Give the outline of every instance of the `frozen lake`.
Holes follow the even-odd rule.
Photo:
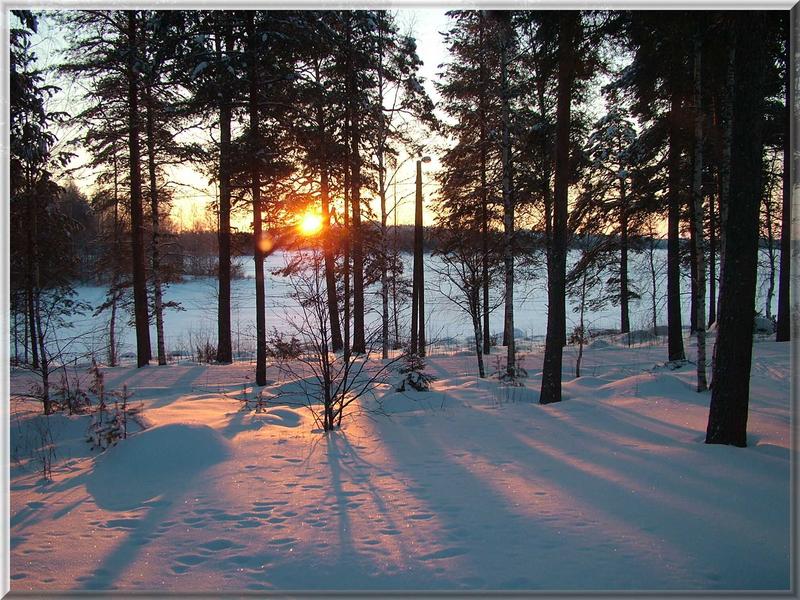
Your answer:
[[[217,281],[213,278],[186,278],[183,282],[170,284],[165,291],[165,300],[179,302],[183,310],[168,310],[165,314],[165,339],[167,352],[185,356],[207,341],[216,345]],[[471,325],[468,316],[441,292],[441,278],[435,270],[442,263],[438,257],[426,255],[426,320],[428,341],[448,345],[464,343],[471,334]],[[537,278],[523,278],[515,284],[515,324],[518,338],[524,338],[536,345],[546,333],[547,309],[546,275],[543,267]],[[254,269],[252,258],[240,257],[246,277],[232,281],[232,332],[234,353],[246,357],[254,347],[255,312]],[[266,259],[266,319],[268,332],[274,327],[283,332],[292,333],[290,320],[297,310],[297,303],[289,296],[291,287],[287,278],[271,274],[285,265],[291,254],[275,253]],[[642,297],[630,301],[630,329],[649,329],[653,323],[646,254],[631,254],[630,281]],[[105,358],[108,312],[95,317],[90,314],[74,319],[72,328],[62,329],[58,334],[63,340],[81,334],[82,340],[72,346],[76,353],[94,353]],[[589,329],[618,329],[620,325],[620,308],[609,303],[601,309],[587,312],[585,320]],[[660,248],[657,252],[658,286],[658,324],[666,323],[666,281],[665,272],[666,250]],[[367,328],[377,326],[380,320],[379,285],[372,285],[367,290]],[[102,304],[106,293],[106,286],[77,286],[78,298],[94,308]],[[131,355],[135,349],[134,329],[126,324],[124,315],[118,322],[121,355]],[[682,311],[684,326],[689,324],[690,281],[687,269],[682,276]],[[491,314],[490,331],[502,340],[503,311],[501,306]],[[578,316],[572,309],[576,301],[567,298],[568,333],[577,324]],[[761,271],[756,307],[762,310],[766,291],[765,276]],[[408,328],[410,305],[404,303],[399,309],[401,331]],[[411,255],[405,258],[407,277],[411,272]],[[151,337],[155,353],[155,327],[153,323]],[[570,252],[570,265],[577,258],[578,252]],[[777,306],[777,281],[773,309]]]

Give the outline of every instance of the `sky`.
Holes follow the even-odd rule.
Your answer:
[[[423,86],[435,102],[439,99],[433,84],[440,66],[449,57],[440,33],[447,28],[449,19],[444,8],[424,8],[420,9],[401,9],[396,12],[401,32],[411,31],[417,41],[418,54],[423,63],[419,74],[424,78]],[[213,225],[213,219],[209,222],[206,207],[217,195],[216,185],[188,165],[174,170],[171,177],[179,183],[175,188],[172,216],[180,228],[189,228],[195,220]],[[397,223],[413,223],[414,217],[415,168],[413,160],[408,160],[401,168],[397,177],[397,196],[400,200],[397,216]],[[66,45],[56,25],[45,19],[40,25],[39,35],[34,38],[35,51],[42,65],[53,65],[59,61],[59,50]],[[437,188],[432,176],[440,166],[435,149],[431,148],[426,153],[432,161],[423,165],[423,193],[425,200],[425,222],[432,223],[433,217],[429,208]],[[81,94],[80,82],[58,80],[51,74],[52,81],[62,87],[62,91],[53,100],[53,108],[57,110],[74,111]],[[73,174],[78,186],[87,191],[91,190],[93,174],[82,168]],[[61,139],[74,138],[80,131],[73,126],[58,133]],[[87,159],[86,154],[79,151],[71,166],[78,166]],[[247,215],[234,226],[249,227]],[[437,144],[443,140],[430,140]],[[390,215],[390,222],[394,221],[394,215]]]

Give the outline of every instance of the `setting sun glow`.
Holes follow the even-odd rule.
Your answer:
[[[302,215],[299,221],[298,227],[301,233],[308,236],[317,234],[322,228],[322,216],[313,212],[307,212]]]

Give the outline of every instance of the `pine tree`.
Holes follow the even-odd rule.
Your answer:
[[[231,214],[233,207],[232,163],[234,152],[232,130],[235,120],[236,109],[245,93],[241,76],[245,70],[241,31],[242,17],[237,12],[216,10],[212,11],[186,11],[185,18],[188,34],[185,39],[188,47],[179,59],[189,75],[185,84],[192,93],[190,109],[202,117],[214,111],[219,133],[219,142],[211,149],[214,165],[209,168],[215,173],[219,188],[218,211],[218,263],[217,362],[232,363],[231,312]]]
[[[501,128],[499,105],[499,49],[495,32],[497,24],[483,11],[449,11],[453,26],[443,35],[450,52],[459,59],[449,62],[436,86],[443,99],[442,108],[451,119],[444,126],[445,133],[454,141],[454,145],[446,150],[441,158],[442,166],[436,176],[442,191],[437,209],[439,223],[449,227],[458,227],[463,220],[474,220],[481,223],[480,233],[483,261],[482,320],[483,354],[490,354],[489,308],[490,304],[488,273],[494,242],[490,233],[493,223],[498,222],[497,207],[501,193],[500,149],[495,132]]]
[[[63,190],[54,182],[53,171],[65,167],[70,155],[54,150],[57,139],[52,129],[64,122],[68,115],[49,109],[48,100],[59,89],[46,83],[30,41],[31,35],[37,31],[38,20],[30,11],[14,10],[9,42],[10,53],[9,72],[10,92],[9,115],[10,146],[9,151],[10,280],[12,297],[26,297],[16,305],[25,312],[29,328],[26,333],[31,352],[32,366],[39,376],[40,395],[46,415],[53,410],[49,378],[54,357],[48,344],[52,329],[63,325],[62,319],[77,314],[84,307],[75,301],[72,283],[78,274],[74,237],[80,233],[76,223],[63,209],[60,202]]]
[[[731,162],[731,199],[725,224],[726,245],[720,295],[717,348],[714,366],[712,395],[705,443],[728,444],[743,447],[747,445],[746,430],[749,396],[749,384],[752,353],[752,326],[755,297],[758,243],[758,212],[761,189],[765,91],[766,51],[763,41],[767,32],[765,12],[741,11],[734,16],[736,41],[735,56],[735,93],[733,97],[733,128]]]
[[[126,11],[127,76],[128,92],[128,120],[127,124],[130,179],[131,242],[133,265],[133,287],[134,307],[137,347],[137,366],[142,367],[149,363],[151,355],[148,302],[147,298],[144,235],[144,225],[141,171],[139,96],[139,69],[141,58],[138,37],[137,11]]]
[[[607,113],[594,126],[586,152],[591,163],[587,171],[587,188],[583,194],[586,203],[600,205],[580,210],[593,210],[598,220],[609,221],[614,236],[618,236],[619,260],[618,264],[617,297],[620,308],[620,331],[627,334],[630,330],[629,301],[635,294],[629,281],[628,255],[630,248],[632,221],[635,217],[631,187],[635,169],[639,166],[637,135],[633,122],[626,116],[617,89],[611,88],[607,96]]]
[[[570,113],[577,63],[576,46],[580,38],[580,14],[576,12],[565,12],[559,16],[558,87],[558,98],[556,124],[555,180],[552,243],[548,265],[548,320],[540,397],[541,405],[561,401],[561,379],[563,346],[566,340],[566,320],[565,305],[566,289],[567,215],[569,172],[569,153]]]

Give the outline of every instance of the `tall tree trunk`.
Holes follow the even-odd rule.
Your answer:
[[[112,149],[113,159],[113,199],[114,203],[113,220],[113,247],[111,293],[111,313],[109,321],[109,338],[108,359],[110,368],[117,366],[116,320],[118,304],[122,294],[119,289],[121,274],[121,228],[119,214],[119,178],[117,149],[115,144]]]
[[[52,413],[52,404],[49,393],[49,361],[46,350],[45,332],[42,324],[40,283],[40,274],[38,264],[36,267],[37,291],[34,295],[34,319],[36,323],[36,329],[37,337],[34,343],[38,344],[40,364],[41,390],[41,394],[45,416]]]
[[[227,88],[219,91],[222,96],[219,103],[220,150],[218,170],[219,176],[219,212],[218,235],[218,313],[217,326],[218,332],[216,361],[222,363],[231,363],[233,359],[231,327],[231,228],[230,224],[231,210],[231,175],[230,171],[232,106]],[[229,57],[233,51],[233,43],[231,35],[225,34],[226,53]]]
[[[339,313],[337,288],[335,274],[335,254],[332,236],[330,212],[330,204],[329,159],[327,151],[328,143],[325,125],[325,113],[322,100],[318,99],[316,111],[318,141],[321,154],[320,159],[320,182],[321,210],[324,229],[323,248],[327,301],[331,332],[331,343],[334,353],[342,350],[343,344]],[[318,84],[321,80],[319,62],[315,66],[315,80]]]
[[[551,258],[548,271],[548,315],[540,399],[541,405],[561,401],[561,386],[563,346],[566,335],[566,314],[565,299],[568,189],[569,177],[569,142],[572,90],[576,68],[575,44],[579,25],[579,12],[563,12],[559,19],[559,32],[556,128],[554,200]]]
[[[335,258],[330,226],[330,197],[328,168],[326,164],[322,164],[320,176],[321,180],[321,202],[322,217],[325,230],[325,236],[323,245],[327,300],[331,331],[331,344],[334,352],[342,351],[343,343],[339,315],[337,288],[335,273]]]
[[[253,228],[256,298],[256,384],[260,386],[266,385],[266,327],[264,261],[265,250],[264,245],[265,238],[262,232],[261,179],[259,156],[261,150],[258,146],[259,136],[259,121],[258,96],[259,92],[258,61],[258,43],[256,37],[254,14],[250,12],[247,24],[247,36],[249,48],[249,114],[251,167],[250,171],[253,214]]]
[[[649,267],[651,290],[651,304],[653,333],[655,337],[658,333],[657,314],[657,276],[655,262],[655,241],[653,238],[654,232],[651,228],[650,233],[650,243],[648,250]]]
[[[473,297],[471,299],[471,309],[470,311],[472,320],[474,336],[474,340],[478,369],[479,378],[484,379],[486,375],[483,354],[483,339],[481,323],[481,309],[479,297],[480,290],[476,289],[470,292]]]
[[[393,190],[393,214],[394,224],[392,240],[392,276],[391,280],[392,294],[392,298],[395,344],[395,348],[400,348],[400,335],[399,316],[397,300],[397,284],[399,264],[397,213],[398,206],[397,199],[397,179],[395,176]]]
[[[149,364],[151,356],[148,302],[147,298],[142,197],[139,125],[137,58],[138,52],[136,15],[135,11],[127,11],[129,55],[127,71],[128,89],[128,119],[129,141],[131,238],[132,246],[134,311],[137,346],[137,368]]]
[[[709,299],[708,303],[709,309],[708,325],[709,329],[716,321],[716,229],[715,222],[716,216],[714,194],[709,195],[709,256],[708,260],[709,270]]]
[[[504,227],[503,246],[504,273],[505,283],[504,336],[507,349],[506,374],[511,378],[517,377],[514,329],[514,258],[513,254],[515,209],[512,188],[512,160],[510,130],[511,126],[510,103],[510,94],[508,78],[508,65],[510,61],[511,27],[510,16],[504,14],[500,23],[501,38],[500,46],[501,88],[500,90],[502,130],[501,143],[502,167],[503,223]]]
[[[159,365],[166,365],[166,359],[163,317],[163,297],[160,272],[161,271],[159,241],[159,208],[155,150],[155,140],[154,109],[151,84],[145,86],[146,137],[148,172],[149,176],[151,219],[151,258],[154,311],[156,322],[157,346],[157,359]]]
[[[719,281],[723,279],[724,261],[724,256],[726,249],[726,229],[725,224],[727,220],[730,192],[733,119],[734,67],[736,49],[734,31],[729,31],[726,39],[728,46],[726,61],[725,84],[723,88],[720,100],[720,123],[721,129],[720,136],[721,140],[720,149],[720,182],[719,205]],[[719,318],[721,300],[718,295],[717,316]]]
[[[705,294],[706,290],[704,220],[702,180],[703,164],[703,126],[704,116],[702,104],[702,73],[701,69],[702,49],[701,32],[697,31],[694,37],[693,45],[694,63],[693,67],[694,89],[694,157],[692,186],[693,216],[693,226],[696,249],[695,285],[694,286],[696,315],[695,319],[697,354],[697,391],[701,392],[707,390],[706,362]]]
[[[387,136],[385,120],[383,110],[378,113],[379,123],[376,148],[376,154],[378,165],[378,186],[380,205],[380,226],[381,246],[379,251],[380,257],[381,313],[381,339],[382,357],[385,361],[389,355],[389,294],[388,271],[388,248],[386,171],[384,155]],[[381,110],[385,93],[384,84],[384,29],[378,28],[378,96],[381,102]]]
[[[697,292],[696,288],[697,278],[697,258],[698,254],[696,233],[694,225],[695,219],[695,209],[693,200],[691,196],[692,193],[690,189],[690,197],[688,203],[689,243],[688,241],[690,276],[690,312],[689,310],[690,321],[689,325],[690,335],[695,335],[697,328],[697,308],[696,304],[697,298]],[[693,147],[692,152],[695,152]]]
[[[350,22],[348,19],[347,78],[348,85],[347,102],[349,109],[349,135],[350,151],[349,156],[350,178],[350,200],[352,215],[352,219],[350,235],[352,247],[353,299],[353,331],[352,352],[358,354],[365,353],[365,338],[364,267],[363,244],[361,234],[361,205],[360,194],[361,188],[360,123],[361,113],[360,109],[356,108],[357,96],[360,92],[357,88],[351,36]]]
[[[28,298],[26,293],[26,297],[23,301],[26,305],[23,311],[24,315],[24,360],[25,364],[28,364],[29,356],[29,346],[28,337],[30,333],[30,329],[28,325],[29,319],[31,313],[28,312],[27,304]]]
[[[681,202],[680,170],[679,117],[682,109],[679,94],[673,90],[670,101],[669,124],[668,178],[668,230],[667,253],[667,299],[668,361],[684,361],[685,357],[682,332],[680,293],[680,249],[679,226]]]
[[[620,292],[621,333],[629,333],[630,329],[629,314],[629,293],[628,270],[628,248],[629,244],[628,235],[628,215],[626,182],[624,178],[620,178],[620,183]]]
[[[773,318],[772,309],[772,302],[774,297],[776,268],[776,261],[773,229],[774,225],[772,198],[776,177],[771,168],[764,174],[767,181],[763,194],[764,214],[764,224],[766,228],[767,246],[766,250],[768,262],[768,286],[765,298],[765,317],[770,320]]]
[[[14,355],[13,364],[16,365],[19,363],[19,325],[18,321],[19,317],[19,312],[16,308],[19,302],[19,298],[18,294],[14,294],[14,301],[15,307],[13,311],[13,328],[14,350]]]
[[[487,116],[488,77],[485,48],[486,44],[485,25],[485,17],[483,11],[479,11],[479,44],[481,49],[480,56],[480,97],[479,101],[480,111],[480,170],[482,235],[482,273],[483,311],[482,315],[483,321],[482,334],[483,354],[488,356],[491,352],[490,326],[489,319],[490,315],[489,246],[489,212],[488,208],[489,196],[487,184],[487,145],[488,141],[487,130]],[[482,356],[479,362],[483,363]]]
[[[419,276],[418,299],[419,308],[418,325],[419,329],[418,336],[418,355],[423,358],[426,354],[426,334],[425,303],[425,288],[424,265],[424,229],[422,225],[422,202],[420,202],[420,223],[419,248],[418,253],[420,258],[419,263]]]
[[[587,282],[588,267],[584,269],[582,276],[579,315],[579,344],[578,353],[576,361],[575,376],[577,378],[581,377],[581,368],[585,335],[585,317]]]
[[[351,240],[349,211],[350,207],[350,155],[348,142],[350,135],[350,109],[348,104],[345,126],[344,155],[344,187],[343,198],[344,202],[343,211],[344,235],[343,267],[343,356],[345,365],[349,364],[351,349],[351,279]]]
[[[425,326],[420,322],[424,311],[423,298],[421,291],[423,285],[423,240],[422,185],[421,181],[422,173],[421,160],[416,160],[415,226],[414,231],[414,245],[412,281],[412,295],[411,342],[410,353],[415,354],[421,354],[424,350],[424,336],[419,336]]]
[[[721,289],[724,276],[727,230],[728,207],[730,203],[731,185],[731,160],[732,154],[734,85],[735,81],[734,68],[736,49],[736,35],[732,19],[727,19],[724,39],[727,46],[725,81],[720,98],[720,144],[719,167],[719,274],[720,290],[717,297],[717,324],[721,316]],[[718,334],[712,352],[712,378],[710,387],[714,386],[716,356],[719,342]]]
[[[361,179],[360,130],[357,120],[356,111],[353,111],[354,119],[351,125],[351,164],[352,168],[351,189],[352,230],[351,232],[353,248],[352,252],[353,262],[353,339],[352,352],[359,354],[366,353],[365,332],[364,266],[363,242],[361,233],[361,202],[360,197]]]
[[[766,57],[764,42],[766,34],[766,14],[760,11],[736,12],[736,41],[734,113],[731,164],[730,200],[725,230],[726,245],[720,297],[721,303],[718,320],[717,354],[714,369],[714,381],[705,443],[728,444],[743,447],[747,445],[746,430],[748,412],[752,350],[752,331],[756,284],[759,229],[758,216],[761,190]]]
[[[784,83],[785,103],[786,109],[784,127],[782,193],[781,244],[776,341],[789,341],[791,337],[790,301],[791,261],[791,210],[792,198],[790,121],[793,117],[792,104],[791,51],[794,47],[794,33],[789,26],[789,21],[787,17],[786,26],[786,47]]]
[[[37,228],[38,207],[35,194],[30,183],[29,176],[28,195],[26,199],[27,217],[27,225],[26,240],[27,244],[26,259],[26,276],[27,326],[29,330],[32,368],[39,369],[39,354],[37,344],[37,337],[34,296],[35,292],[35,265],[38,261],[37,242],[38,233]],[[26,350],[28,345],[26,340]]]

